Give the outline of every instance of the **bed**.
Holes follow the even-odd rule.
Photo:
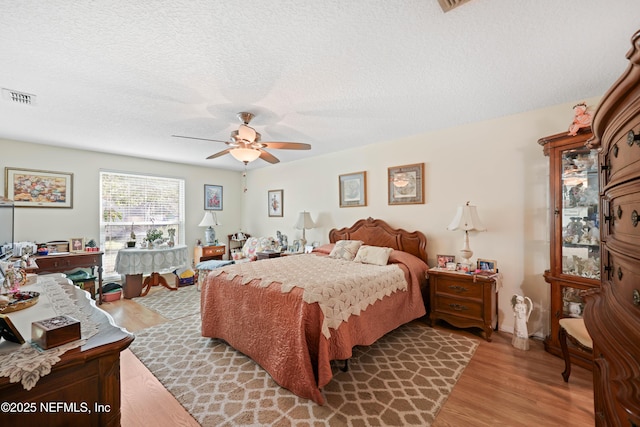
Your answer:
[[[221,267],[209,273],[203,283],[201,299],[202,335],[223,340],[232,347],[248,356],[269,373],[276,383],[301,397],[311,399],[321,405],[325,402],[321,390],[332,378],[331,360],[349,360],[354,346],[370,345],[387,333],[402,325],[426,314],[424,296],[428,295],[426,275],[427,271],[426,237],[419,231],[412,232],[392,228],[383,220],[368,218],[356,222],[353,226],[329,231],[329,244],[317,248],[314,253],[295,255]],[[389,253],[388,265],[374,265],[335,258],[334,249],[345,242],[361,241],[363,246],[383,248]],[[370,291],[377,279],[366,279],[370,266],[377,278],[394,276],[389,281],[396,288]],[[359,284],[345,290],[342,284],[354,282],[351,278],[343,279],[340,275],[343,270],[347,276],[357,270],[356,276],[365,278],[365,284]],[[332,302],[328,305],[316,293],[330,293]],[[328,264],[331,273],[317,273],[316,268],[326,268]],[[362,301],[353,302],[354,291]]]

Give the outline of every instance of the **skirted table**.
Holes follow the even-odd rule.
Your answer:
[[[127,248],[119,250],[116,258],[115,269],[117,273],[126,276],[124,294],[124,298],[132,298],[138,296],[145,296],[149,291],[152,286],[161,285],[171,290],[177,290],[177,287],[170,286],[160,273],[164,271],[171,271],[188,265],[188,260],[189,256],[186,245],[178,245],[171,247],[162,247],[150,249]],[[142,281],[142,274],[149,274],[149,276]]]

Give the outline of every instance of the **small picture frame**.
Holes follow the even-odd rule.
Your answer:
[[[388,205],[417,204],[424,204],[424,163],[415,164],[393,167],[388,168]]]
[[[84,250],[84,238],[71,238],[69,241],[69,246],[70,252],[83,252]]]
[[[484,271],[495,272],[493,273],[497,272],[497,261],[493,260],[485,259],[478,259],[477,262],[477,270]]]
[[[204,184],[204,210],[214,210],[219,211],[223,210],[223,187],[219,185],[210,185]]]
[[[448,262],[449,263],[454,263],[455,261],[455,256],[451,255],[437,255],[437,267],[440,268],[446,268]]]
[[[6,340],[9,341],[20,344],[24,344],[25,340],[24,339],[18,330],[14,325],[9,317],[0,313],[0,336]]]
[[[366,171],[362,171],[348,174],[339,175],[339,207],[356,207],[367,206],[366,193]]]
[[[282,189],[278,190],[268,190],[268,217],[283,217],[283,190]]]

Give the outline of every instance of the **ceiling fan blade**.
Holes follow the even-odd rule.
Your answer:
[[[274,164],[279,162],[279,158],[278,160],[276,157],[269,153],[263,150],[259,150],[261,154],[260,155],[259,157],[264,160],[270,163]]]
[[[208,141],[219,142],[228,143],[228,141],[226,141],[211,139],[202,138],[186,136],[176,135],[170,135],[173,137],[198,140]]]
[[[229,153],[231,149],[230,148],[225,150],[224,150],[217,153],[211,155],[206,158],[207,159],[213,159]]]
[[[305,150],[311,149],[311,145],[306,143],[286,142],[261,142],[261,144],[268,148],[279,149]]]

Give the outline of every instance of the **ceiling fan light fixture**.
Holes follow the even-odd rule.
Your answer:
[[[243,140],[245,141],[252,142],[256,139],[256,131],[252,128],[244,124],[239,126],[238,133],[238,137]]]
[[[247,148],[234,148],[229,151],[232,156],[236,159],[246,164],[255,160],[260,157],[261,152],[255,149]]]

